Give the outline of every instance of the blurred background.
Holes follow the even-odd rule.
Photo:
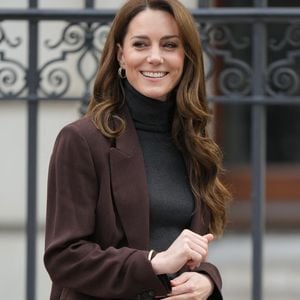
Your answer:
[[[237,300],[243,299],[292,300],[300,299],[300,92],[300,2],[293,0],[181,0],[191,10],[198,24],[204,50],[208,97],[215,117],[211,125],[211,131],[224,152],[225,180],[235,197],[229,211],[230,220],[224,236],[212,244],[210,250],[210,260],[218,265],[223,277],[224,299]],[[47,169],[55,137],[63,126],[81,116],[85,110],[89,99],[96,70],[108,29],[115,12],[125,0],[0,0],[0,183],[0,299],[19,300],[48,299],[51,284],[42,262],[46,203]]]

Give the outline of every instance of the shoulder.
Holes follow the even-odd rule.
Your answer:
[[[105,138],[97,128],[93,122],[90,117],[85,116],[75,121],[64,126],[61,130],[59,134],[62,135],[75,135],[80,136],[85,139],[96,136],[97,138],[101,138],[105,139]]]
[[[85,116],[73,122],[68,124],[62,128],[58,135],[57,140],[64,139],[72,140],[74,141],[87,143],[91,148],[106,147],[111,147],[112,141],[101,133],[101,132],[96,126],[90,116]],[[127,106],[124,106],[119,113],[120,117],[125,121],[126,125],[127,129],[124,131],[130,131],[132,126],[128,126],[130,123],[131,117],[128,110]]]
[[[89,117],[86,116],[64,126],[61,130],[60,134],[63,133],[71,133],[80,135],[84,137],[89,135],[92,134],[101,134],[97,129],[93,122],[92,121]]]
[[[88,146],[93,148],[95,145],[108,146],[110,145],[110,141],[98,130],[93,122],[90,117],[86,116],[66,125],[60,131],[57,138],[57,142],[62,140],[71,142],[73,144],[83,143],[88,145]]]

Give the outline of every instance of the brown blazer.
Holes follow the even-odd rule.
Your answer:
[[[149,203],[143,157],[134,125],[126,108],[122,116],[126,119],[127,125],[125,132],[116,140],[114,145],[97,130],[91,120],[87,116],[63,128],[59,134],[55,143],[49,167],[46,230],[46,246],[44,258],[45,265],[53,282],[50,300],[135,299],[148,299],[152,295],[165,295],[168,291],[152,270],[151,264],[147,259],[149,243]],[[203,234],[207,233],[207,227],[209,215],[205,206],[198,206],[193,215],[191,230]],[[198,271],[208,274],[215,284],[215,290],[211,299],[223,299],[220,293],[221,285],[221,279],[218,271],[212,264],[202,263]]]

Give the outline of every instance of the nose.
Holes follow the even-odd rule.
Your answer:
[[[156,65],[161,64],[164,62],[163,55],[162,57],[161,52],[159,48],[160,47],[152,47],[150,52],[147,58],[147,61],[148,63]]]

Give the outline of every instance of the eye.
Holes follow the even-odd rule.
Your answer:
[[[146,42],[142,41],[136,41],[133,43],[133,47],[138,48],[143,48],[147,46]]]
[[[169,49],[173,49],[178,47],[178,44],[175,42],[167,42],[164,44],[164,48],[165,47]]]

